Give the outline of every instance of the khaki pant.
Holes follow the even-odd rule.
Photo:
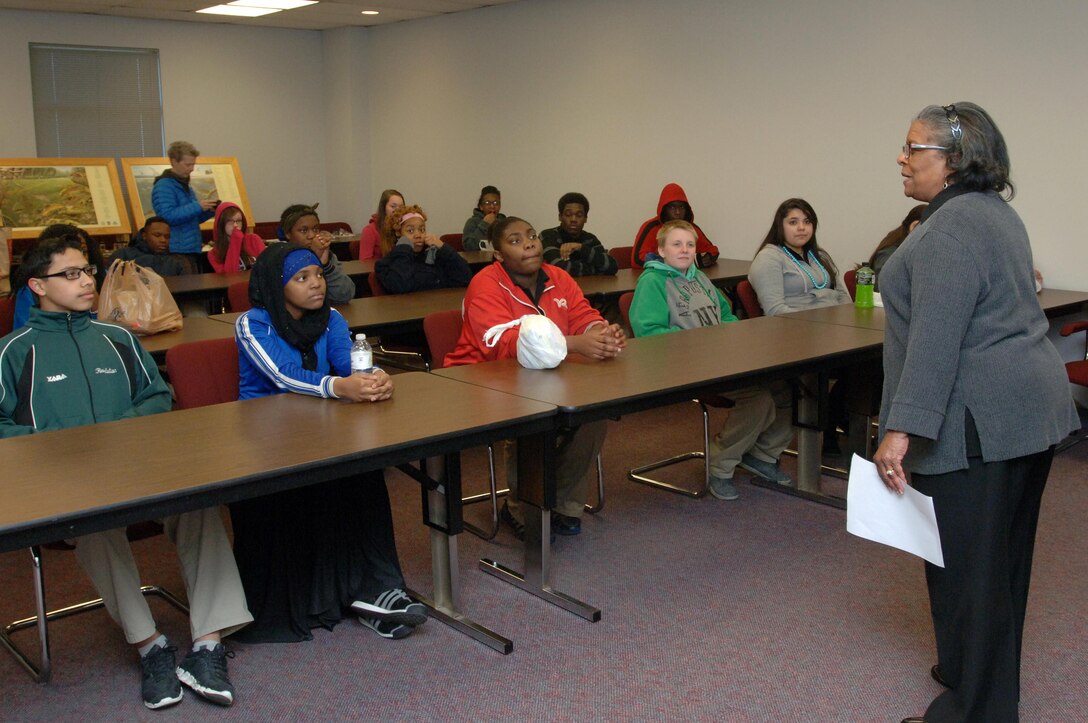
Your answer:
[[[253,620],[248,609],[231,546],[225,531],[219,506],[163,518],[162,522],[166,535],[176,545],[190,607],[190,625],[193,640],[220,630],[224,636]],[[112,618],[122,626],[127,641],[133,644],[145,641],[153,635],[157,628],[144,596],[140,592],[140,577],[124,527],[74,538],[76,558],[92,581]]]
[[[556,459],[556,512],[566,516],[580,518],[596,475],[596,459],[603,447],[607,430],[607,422],[603,420],[582,425],[575,429],[559,435]],[[517,446],[515,441],[508,440],[503,443],[507,483],[511,491],[506,501],[515,519],[522,520],[517,494]]]
[[[761,461],[775,463],[791,441],[793,434],[791,419],[792,400],[789,386],[784,383],[777,383],[768,387],[753,387],[730,392],[725,395],[735,402],[720,432],[710,443],[710,467],[712,476],[728,479],[733,477],[735,468],[745,454],[750,454]]]

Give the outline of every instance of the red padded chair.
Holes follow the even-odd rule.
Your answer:
[[[740,281],[736,289],[737,295],[744,309],[746,318],[754,318],[763,316],[764,314],[757,295],[749,280],[745,279]]]
[[[232,312],[243,312],[252,309],[248,294],[249,281],[239,281],[229,285],[227,291],[229,307]]]
[[[448,245],[456,251],[461,253],[464,249],[462,239],[463,234],[459,233],[449,234],[440,235],[440,239],[443,243]]]
[[[609,249],[609,255],[616,260],[618,269],[626,269],[632,267],[632,258],[633,246],[625,246],[621,247],[614,247]]]
[[[1064,325],[1060,330],[1060,334],[1065,338],[1075,333],[1086,332],[1085,343],[1085,359],[1069,362],[1065,364],[1070,383],[1088,387],[1088,322],[1082,321]]]
[[[431,360],[431,368],[443,368],[446,355],[453,351],[460,337],[462,328],[462,313],[460,309],[455,309],[430,313],[424,317],[423,325]],[[489,500],[491,504],[491,527],[486,531],[464,520],[464,527],[483,540],[492,540],[497,533],[499,525],[498,497],[509,493],[508,489],[498,490],[495,471],[494,450],[493,444],[488,444],[489,492],[465,496],[462,500],[462,504],[467,505]]]
[[[690,400],[699,406],[703,416],[703,450],[684,453],[636,467],[628,470],[628,478],[634,482],[694,498],[701,498],[708,492],[710,479],[709,444],[709,407],[728,409],[735,405],[733,401],[722,395],[715,395],[704,398]],[[692,459],[704,459],[704,478],[702,486],[693,490],[648,477],[644,473]],[[627,292],[620,296],[618,303],[622,319],[626,327],[633,330],[630,323],[629,311],[635,292]]]
[[[369,287],[372,296],[381,296],[387,294],[378,277],[377,273],[373,271],[367,275],[367,280]]]
[[[13,330],[15,303],[15,295],[0,298],[0,337],[8,334]]]
[[[166,356],[166,369],[175,393],[178,409],[187,409],[237,400],[239,392],[239,367],[237,345],[233,338],[220,339],[183,343],[168,349]]]
[[[852,300],[856,299],[856,270],[852,269],[845,272],[843,278],[845,286],[849,293]]]

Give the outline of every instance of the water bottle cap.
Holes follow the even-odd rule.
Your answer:
[[[355,336],[355,340],[358,341],[362,341],[366,339],[366,334],[364,333],[357,333]]]

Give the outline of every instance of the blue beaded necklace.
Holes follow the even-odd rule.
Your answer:
[[[830,277],[826,269],[824,268],[815,254],[809,251],[808,255],[808,259],[818,267],[823,274],[824,278],[822,283],[818,283],[806,265],[801,262],[793,253],[783,245],[780,247],[783,251],[808,278],[812,282],[814,289],[822,289],[827,287],[830,281]]]

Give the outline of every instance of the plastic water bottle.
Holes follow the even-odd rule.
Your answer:
[[[870,309],[874,307],[874,295],[875,272],[869,267],[867,263],[863,263],[860,268],[857,269],[856,274],[855,304],[856,308]]]
[[[371,372],[373,369],[373,353],[364,333],[355,334],[355,340],[350,351],[351,369],[352,373],[365,372]]]

